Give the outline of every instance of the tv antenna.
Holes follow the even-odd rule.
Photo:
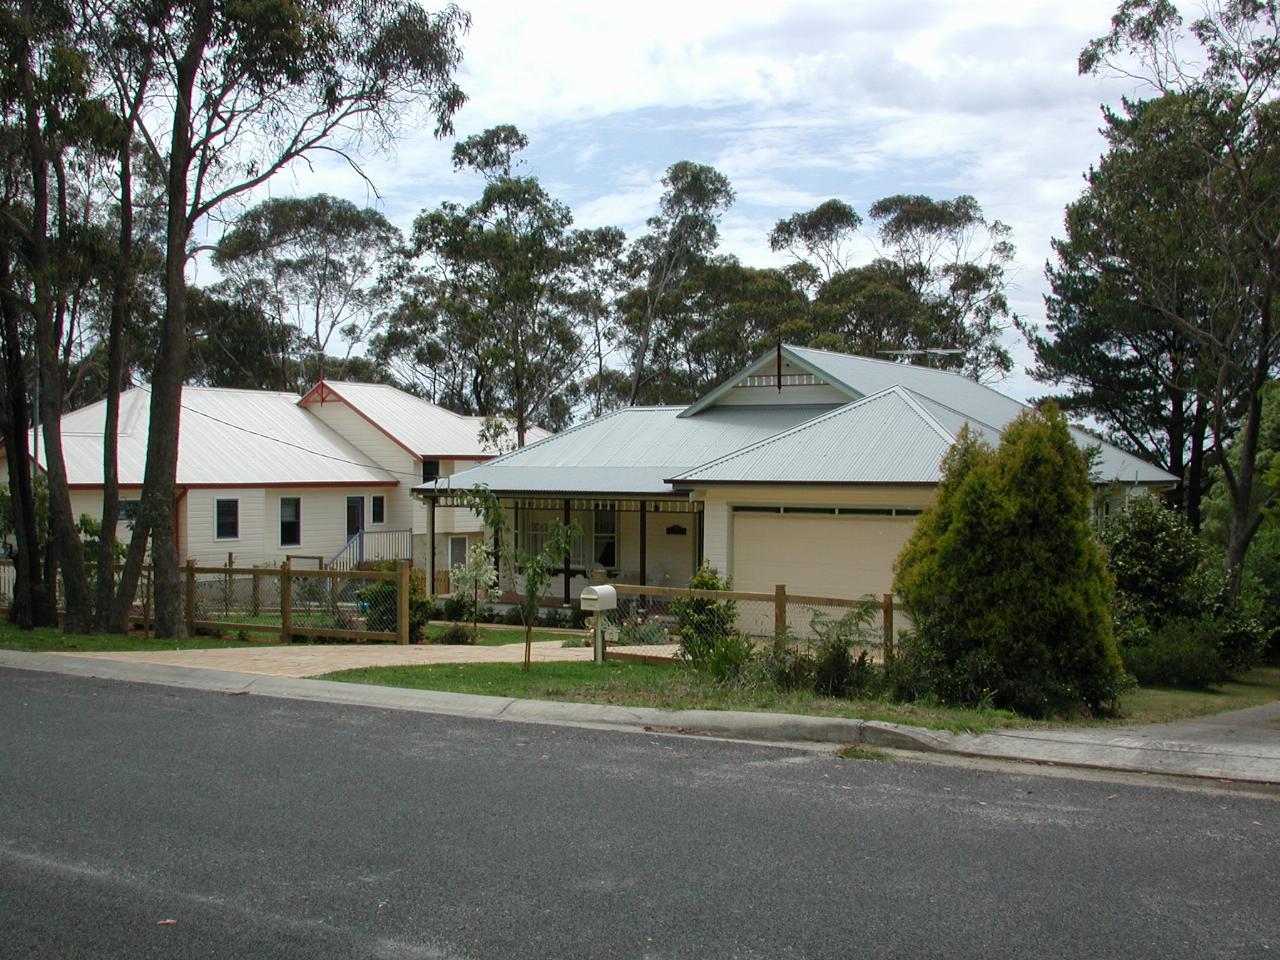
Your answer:
[[[891,356],[897,359],[922,356],[929,361],[928,366],[934,366],[933,361],[943,357],[960,355],[964,354],[964,350],[960,348],[920,348],[918,349],[907,349],[881,350],[876,352],[881,354]]]

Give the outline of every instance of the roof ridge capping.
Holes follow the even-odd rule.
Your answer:
[[[937,434],[949,446],[954,443],[954,437],[910,395],[910,391],[900,385],[895,384],[878,392],[864,396],[811,419],[749,444],[739,449],[706,462],[665,480],[668,484],[684,480],[704,470],[723,464],[767,446],[821,425],[827,421],[846,415],[856,410],[891,396],[898,397]]]

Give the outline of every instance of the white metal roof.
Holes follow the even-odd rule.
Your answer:
[[[954,437],[966,421],[991,444],[998,444],[1001,431],[1019,415],[1032,407],[958,373],[902,363],[786,345],[780,347],[784,361],[817,375],[852,399],[866,398],[898,385],[910,391]],[[1070,432],[1081,447],[1099,446],[1101,454],[1095,466],[1098,480],[1150,484],[1167,484],[1179,482],[1175,476],[1083,430],[1073,427]],[[712,391],[687,409],[683,416],[694,416],[716,402],[741,375]],[[748,371],[770,372],[776,356],[770,352],[754,362]]]
[[[802,422],[828,409],[797,406],[716,408],[694,418],[680,418],[682,407],[627,407],[432,484],[421,485],[418,490],[465,488],[484,485],[496,491],[539,493],[661,494],[673,492],[666,479]]]
[[[384,470],[317,418],[298,405],[298,397],[292,393],[185,386],[182,391],[177,483],[184,486],[350,484],[393,484],[410,480]],[[102,483],[104,400],[62,416],[63,449],[70,485],[98,486]],[[118,465],[121,485],[141,485],[145,466],[151,392],[143,386],[121,393]],[[40,462],[46,462],[41,441]]]
[[[322,386],[340,398],[415,456],[431,459],[470,458],[492,457],[497,452],[481,442],[480,433],[484,418],[460,415],[389,385],[326,380]],[[539,427],[529,427],[526,444],[550,436],[549,432]],[[312,402],[319,385],[307,394],[307,403]]]
[[[673,478],[675,485],[695,486],[701,483],[937,483],[940,479],[940,463],[954,439],[907,390],[895,386],[815,418]]]
[[[772,351],[689,407],[633,408],[619,411],[422,489],[468,487],[483,484],[497,491],[537,493],[667,493],[702,482],[766,482],[899,483],[938,482],[941,459],[966,422],[990,443],[997,444],[1002,430],[1029,406],[963,376],[939,370],[785,345],[781,350],[784,365],[807,373],[851,401],[843,406],[733,404],[728,395],[744,377],[771,373],[778,358]],[[1072,435],[1081,447],[1101,447],[1095,480],[1163,484],[1178,482],[1174,476],[1075,427]]]

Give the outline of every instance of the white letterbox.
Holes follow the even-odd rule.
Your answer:
[[[580,595],[581,609],[585,611],[600,611],[613,610],[617,608],[617,596],[614,587],[607,585],[587,586]]]

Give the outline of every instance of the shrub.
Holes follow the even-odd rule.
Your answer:
[[[754,652],[751,640],[741,633],[733,633],[717,638],[708,645],[702,647],[702,658],[696,666],[716,681],[722,683],[731,683],[742,677],[753,658]]]
[[[871,631],[871,623],[878,608],[874,601],[868,601],[839,618],[830,618],[815,610],[811,620],[811,628],[817,636],[812,653],[813,690],[819,694],[834,697],[846,697],[860,694],[872,688],[878,679],[877,672],[864,649],[855,659],[852,654],[853,646],[876,646],[881,640]]]
[[[447,645],[467,645],[476,643],[476,636],[472,628],[467,625],[454,623],[432,638],[432,643]]]
[[[397,628],[397,585],[394,581],[381,580],[370,583],[356,593],[357,608],[365,618],[365,627],[370,630],[394,632]],[[438,609],[434,598],[426,594],[420,578],[409,577],[409,638],[411,643],[422,643],[425,636],[427,625]],[[395,570],[395,563],[385,563],[376,568],[383,570]],[[320,578],[309,579],[302,583],[322,584]]]
[[[1248,595],[1232,598],[1221,562],[1203,544],[1182,515],[1160,504],[1154,497],[1142,496],[1132,498],[1102,534],[1116,585],[1114,616],[1126,667],[1143,683],[1199,686],[1225,678],[1258,662],[1267,635],[1254,610],[1248,609]]]
[[[455,593],[443,599],[443,616],[445,620],[458,622],[466,619],[470,619],[469,614],[467,598],[460,594]]]
[[[507,625],[523,626],[522,612],[518,606],[510,606],[500,613],[497,621]]]
[[[708,598],[680,596],[671,600],[670,609],[677,622],[676,635],[681,646],[681,657],[691,662],[701,660],[710,655],[713,647],[722,639],[736,636],[737,605],[733,600],[719,601]],[[689,586],[694,589],[718,591],[731,589],[731,581],[720,576],[704,562],[691,578]]]
[[[559,608],[549,607],[547,608],[542,608],[537,615],[536,622],[539,626],[550,628],[563,628],[569,623],[569,617],[567,613]]]
[[[669,643],[670,639],[666,631],[661,624],[652,621],[636,620],[625,620],[619,624],[618,636],[615,642],[618,645],[655,645]]]
[[[1227,670],[1219,651],[1218,640],[1219,627],[1215,621],[1178,619],[1170,622],[1140,645],[1124,645],[1122,649],[1126,665],[1140,683],[1146,685],[1202,688],[1226,678]]]
[[[1084,454],[1071,437],[1065,417],[1052,404],[1039,411],[1027,411],[1006,428],[999,448],[993,451],[965,428],[946,457],[936,505],[924,513],[897,562],[895,586],[916,628],[906,664],[924,671],[916,676],[897,676],[897,687],[952,703],[995,705],[1033,716],[1109,711],[1125,685],[1125,677],[1112,633],[1110,576],[1088,520],[1092,495]]]

